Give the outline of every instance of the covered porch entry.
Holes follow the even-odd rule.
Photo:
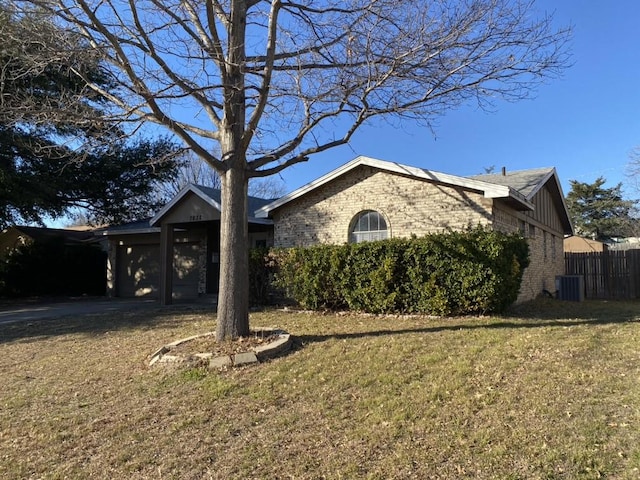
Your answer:
[[[189,185],[151,219],[150,226],[160,229],[159,248],[159,300],[162,305],[169,305],[176,299],[185,297],[183,293],[184,284],[182,280],[198,275],[197,296],[210,295],[217,298],[220,276],[220,190]],[[253,211],[270,201],[249,196],[249,210],[250,214],[248,226],[250,247],[272,245],[273,227],[272,220],[252,217]],[[199,238],[197,269],[189,256],[182,255],[176,247],[180,243],[175,240],[187,233],[186,238]]]

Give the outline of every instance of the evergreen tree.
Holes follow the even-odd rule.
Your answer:
[[[637,221],[631,214],[637,201],[624,199],[621,191],[622,187],[620,183],[614,187],[605,188],[606,179],[600,176],[592,183],[586,183],[570,180],[571,189],[566,198],[568,210],[577,233],[584,236],[603,241],[616,237],[623,237],[633,235]]]
[[[173,156],[177,151],[176,145],[165,138],[153,141],[137,139],[122,141],[122,132],[102,120],[105,97],[86,87],[84,78],[97,84],[106,92],[113,88],[90,49],[85,48],[80,38],[59,30],[53,24],[40,19],[36,25],[30,17],[14,15],[6,6],[0,5],[0,152],[0,229],[15,223],[42,223],[46,217],[59,217],[79,209],[86,209],[86,215],[91,221],[100,223],[130,220],[147,215],[159,205],[153,191],[155,183],[168,180],[175,173],[177,163]],[[63,52],[59,48],[60,43],[67,47]]]

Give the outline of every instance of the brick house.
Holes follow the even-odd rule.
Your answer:
[[[277,200],[250,199],[249,233],[251,245],[273,245],[279,247],[306,246],[322,243],[336,244],[433,233],[480,225],[506,232],[521,232],[529,241],[532,263],[525,272],[519,302],[534,298],[546,290],[555,291],[555,277],[564,273],[563,236],[573,233],[557,173],[554,168],[547,168],[469,177],[456,176],[366,157],[359,157]],[[107,233],[111,245],[109,257],[109,290],[112,295],[130,296],[160,293],[163,303],[170,303],[172,298],[200,295],[217,292],[217,261],[219,257],[219,191],[191,185],[182,191],[151,220],[135,228],[110,229]],[[161,258],[173,267],[163,269]]]
[[[555,291],[555,276],[564,274],[563,236],[573,232],[558,177],[554,167],[470,177],[460,177],[365,157],[359,157],[324,176],[257,210],[255,215],[272,219],[274,244],[278,247],[307,246],[319,243],[337,244],[356,241],[427,234],[481,225],[505,232],[520,232],[529,240],[531,263],[525,272],[518,301],[533,299],[545,290]]]

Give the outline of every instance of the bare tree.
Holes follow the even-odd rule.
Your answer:
[[[162,201],[167,202],[179,192],[188,184],[194,184],[219,189],[221,185],[220,178],[217,172],[210,165],[200,158],[187,151],[180,160],[176,176],[168,181],[159,185],[157,191],[159,196]]]
[[[536,17],[533,0],[468,0],[464,1],[366,0],[35,0],[13,2],[16,6],[56,16],[60,25],[80,34],[99,53],[113,82],[119,84],[119,92],[106,91],[86,77],[87,86],[112,102],[113,115],[125,122],[152,122],[166,127],[220,174],[222,190],[221,265],[217,335],[218,341],[249,333],[247,280],[247,180],[272,175],[306,160],[313,154],[347,143],[358,128],[374,117],[413,119],[430,126],[435,118],[470,100],[484,106],[496,99],[516,100],[528,97],[538,83],[559,73],[567,62],[566,43],[571,32],[553,27],[550,15]]]
[[[629,161],[626,167],[626,181],[632,188],[636,193],[640,193],[640,146],[635,146],[629,153]]]
[[[166,202],[178,193],[188,184],[193,184],[200,185],[216,189],[220,189],[221,185],[220,177],[216,170],[201,158],[187,151],[181,160],[176,176],[169,180],[158,185],[158,192],[159,198]],[[250,179],[248,187],[248,193],[259,198],[272,199],[281,197],[285,192],[285,187],[284,182],[280,179],[273,176],[264,178],[254,178]]]
[[[270,177],[258,178],[253,178],[249,180],[249,186],[248,190],[250,195],[261,198],[268,199],[276,199],[282,197],[286,192],[285,184],[281,177],[273,176],[268,176]]]

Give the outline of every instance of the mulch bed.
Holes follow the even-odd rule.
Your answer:
[[[237,354],[251,351],[255,348],[265,345],[278,339],[278,335],[262,331],[257,331],[246,337],[240,337],[234,340],[224,342],[220,343],[216,342],[215,335],[208,335],[196,338],[182,343],[170,349],[171,354],[192,355],[199,353],[212,353],[214,357]]]

